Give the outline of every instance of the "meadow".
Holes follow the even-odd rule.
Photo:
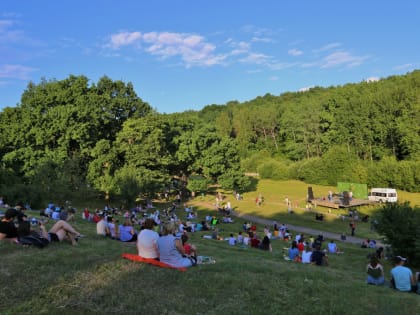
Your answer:
[[[399,293],[386,286],[378,287],[365,284],[367,256],[373,250],[361,248],[359,244],[337,242],[344,254],[329,256],[330,264],[327,268],[284,261],[283,253],[290,243],[274,239],[272,253],[250,248],[231,247],[224,241],[209,240],[201,237],[210,232],[195,232],[190,235],[191,243],[196,244],[201,255],[211,256],[216,260],[215,264],[195,266],[184,272],[133,262],[121,258],[121,253],[136,253],[135,246],[97,236],[94,224],[81,219],[80,209],[74,226],[88,236],[79,241],[78,247],[65,243],[53,243],[43,249],[0,243],[0,276],[2,288],[0,292],[0,315],[29,314],[272,314],[416,314],[420,306],[420,295]],[[227,192],[226,197],[237,211],[287,223],[340,233],[347,228],[347,224],[338,218],[339,213],[329,213],[327,209],[315,209],[326,214],[326,220],[321,222],[314,220],[313,214],[304,210],[307,185],[300,182],[286,182],[260,181],[255,191],[243,195],[243,200],[237,201]],[[218,214],[214,209],[214,195],[208,194],[190,201],[201,219],[208,214]],[[242,229],[243,220],[237,218],[233,224],[220,224],[221,235],[225,237]],[[370,230],[369,223],[358,224],[357,235],[361,237],[381,237]],[[300,203],[292,215],[288,214],[283,200],[287,197]],[[322,195],[335,187],[312,186],[316,195]],[[406,198],[414,205],[418,205],[419,195],[410,193]],[[255,206],[255,197],[261,193],[266,201],[259,207]],[[372,214],[377,210],[374,206],[360,209],[362,213]],[[95,201],[79,201],[78,208],[94,205]],[[390,261],[384,260],[386,279],[389,280]],[[184,210],[180,209],[176,211],[181,218]],[[157,208],[167,205],[156,203]],[[262,232],[262,225],[257,229]]]

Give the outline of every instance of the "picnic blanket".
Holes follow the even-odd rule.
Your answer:
[[[123,258],[137,262],[145,263],[153,265],[164,268],[177,269],[177,270],[185,272],[187,269],[188,268],[182,267],[178,268],[159,261],[154,259],[146,258],[139,256],[136,254],[127,253],[123,253],[122,256]]]

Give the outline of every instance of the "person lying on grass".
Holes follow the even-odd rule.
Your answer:
[[[40,230],[42,237],[46,238],[50,242],[61,242],[65,240],[69,241],[73,246],[77,245],[77,240],[82,237],[85,237],[75,229],[67,222],[63,220],[58,220],[60,221],[55,222],[48,232],[43,222],[39,221]]]

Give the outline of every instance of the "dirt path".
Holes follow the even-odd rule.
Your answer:
[[[289,229],[296,232],[302,233],[306,235],[311,235],[315,236],[319,235],[323,235],[325,239],[332,239],[341,241],[341,235],[334,233],[322,231],[310,228],[299,226],[288,224],[286,224]],[[253,216],[246,214],[234,212],[231,214],[239,218],[249,221],[258,223],[264,225],[272,226],[274,221],[263,218]],[[357,244],[361,244],[364,239],[356,237],[350,236],[346,236],[346,242]]]
[[[296,232],[302,233],[306,235],[311,235],[315,236],[319,235],[323,235],[325,239],[332,239],[336,240],[341,241],[341,235],[336,233],[328,232],[310,228],[290,224],[286,224],[289,229]],[[248,214],[232,211],[232,215],[239,218],[243,219],[247,221],[255,222],[263,225],[267,225],[271,227],[273,226],[273,221],[265,218],[253,216]],[[346,242],[354,244],[361,244],[364,239],[358,237],[350,236],[346,235]],[[200,204],[210,209],[215,206],[210,203],[202,202]],[[377,246],[383,246],[383,244],[377,242]]]

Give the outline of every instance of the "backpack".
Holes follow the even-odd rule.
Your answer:
[[[25,245],[33,245],[39,248],[43,248],[47,246],[49,244],[49,240],[36,234],[32,234],[23,237],[19,239],[20,244]]]

